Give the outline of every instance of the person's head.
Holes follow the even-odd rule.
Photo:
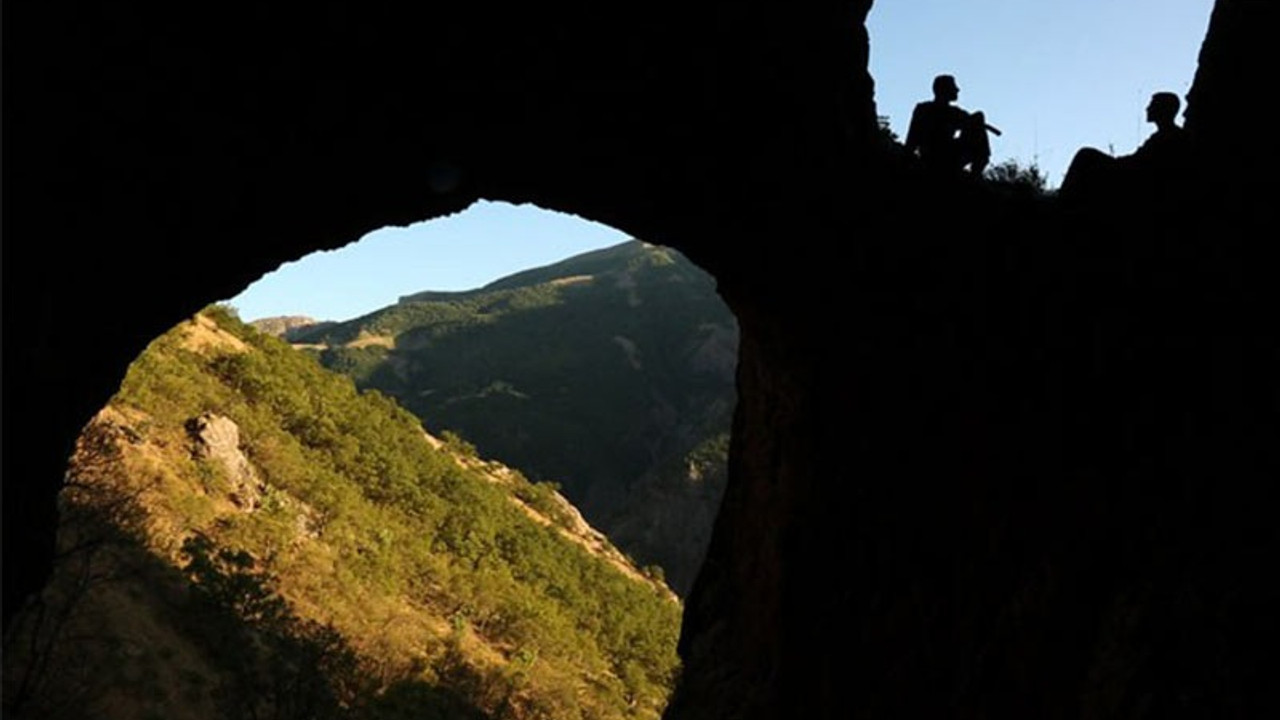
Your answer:
[[[1162,128],[1173,125],[1181,104],[1180,100],[1175,93],[1167,92],[1158,92],[1153,94],[1146,110],[1147,121],[1153,123]]]
[[[946,102],[951,102],[958,98],[959,89],[953,76],[948,74],[939,75],[934,78],[932,87],[935,100]]]

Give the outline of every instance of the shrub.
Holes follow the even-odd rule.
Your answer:
[[[1047,178],[1034,161],[1025,167],[1013,158],[1001,163],[988,167],[983,176],[992,184],[1015,193],[1036,196],[1041,196],[1047,194],[1048,190]]]
[[[446,448],[457,455],[462,457],[475,459],[479,456],[475,445],[467,441],[459,434],[451,430],[445,430],[441,432],[440,438]]]

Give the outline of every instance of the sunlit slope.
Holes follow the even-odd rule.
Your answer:
[[[734,317],[715,292],[714,279],[673,250],[633,241],[506,277],[474,292],[421,292],[364,317],[293,337],[330,368],[350,375],[359,386],[380,389],[420,417],[431,431],[454,430],[476,445],[482,454],[519,468],[531,478],[557,482],[589,520],[641,563],[663,566],[671,585],[682,592],[689,586],[700,562],[723,485],[724,453],[734,401],[737,331]]]
[[[6,697],[22,685],[35,700],[54,702],[82,677],[119,678],[78,689],[85,710],[102,717],[135,716],[140,708],[163,717],[658,717],[674,677],[680,607],[668,589],[631,566],[550,489],[476,455],[458,440],[442,444],[425,434],[418,419],[377,392],[358,392],[349,379],[322,369],[312,358],[214,308],[157,339],[131,367],[120,392],[87,428],[71,468],[62,541],[73,559],[84,537],[109,537],[89,565],[122,581],[92,585],[70,602],[63,639],[26,646],[47,648],[44,665],[6,656]],[[76,593],[79,563],[64,563],[49,598],[52,605]],[[26,679],[25,666],[46,668],[38,683]]]

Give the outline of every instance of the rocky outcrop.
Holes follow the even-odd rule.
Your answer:
[[[307,316],[277,316],[279,317],[262,318],[248,323],[260,331],[283,339],[287,341],[292,341],[303,335],[315,331],[321,331],[337,323],[330,321],[319,321]]]
[[[553,0],[496,13],[479,3],[422,3],[387,12],[377,3],[332,3],[303,12],[220,8],[194,13],[83,1],[6,6],[6,102],[4,542],[5,617],[43,581],[52,553],[55,495],[75,434],[108,397],[145,343],[213,299],[228,297],[282,262],[349,242],[375,228],[443,216],[484,197],[572,212],[680,251],[714,274],[743,331],[729,483],[703,570],[686,605],[683,679],[667,717],[1260,717],[1280,714],[1267,678],[1277,639],[1270,572],[1280,551],[1272,509],[1278,449],[1274,250],[1257,235],[1274,213],[1268,176],[1278,159],[1256,82],[1274,48],[1275,2],[1218,0],[1188,112],[1212,183],[1196,202],[1143,217],[1065,215],[926,178],[877,157],[865,17],[871,2],[590,6]],[[835,334],[811,321],[813,308],[839,308],[847,333]],[[103,302],[112,305],[70,334],[61,322]],[[846,251],[856,270],[829,268],[834,247]],[[780,237],[792,239],[784,254],[750,250]]]
[[[618,513],[606,522],[611,540],[645,562],[662,567],[666,581],[674,590],[686,596],[704,559],[715,518],[726,483],[724,457],[717,446],[699,457],[695,453],[649,470],[628,489],[625,513]]]
[[[229,483],[228,498],[240,509],[250,511],[256,509],[260,504],[265,486],[251,463],[240,448],[239,426],[229,418],[210,413],[204,413],[186,422],[187,430],[194,442],[194,455],[197,459],[211,461],[223,469]]]

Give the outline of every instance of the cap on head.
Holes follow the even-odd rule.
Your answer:
[[[940,94],[946,91],[953,91],[958,92],[958,88],[954,76],[947,74],[943,74],[935,77],[933,81],[932,88],[935,94]]]

